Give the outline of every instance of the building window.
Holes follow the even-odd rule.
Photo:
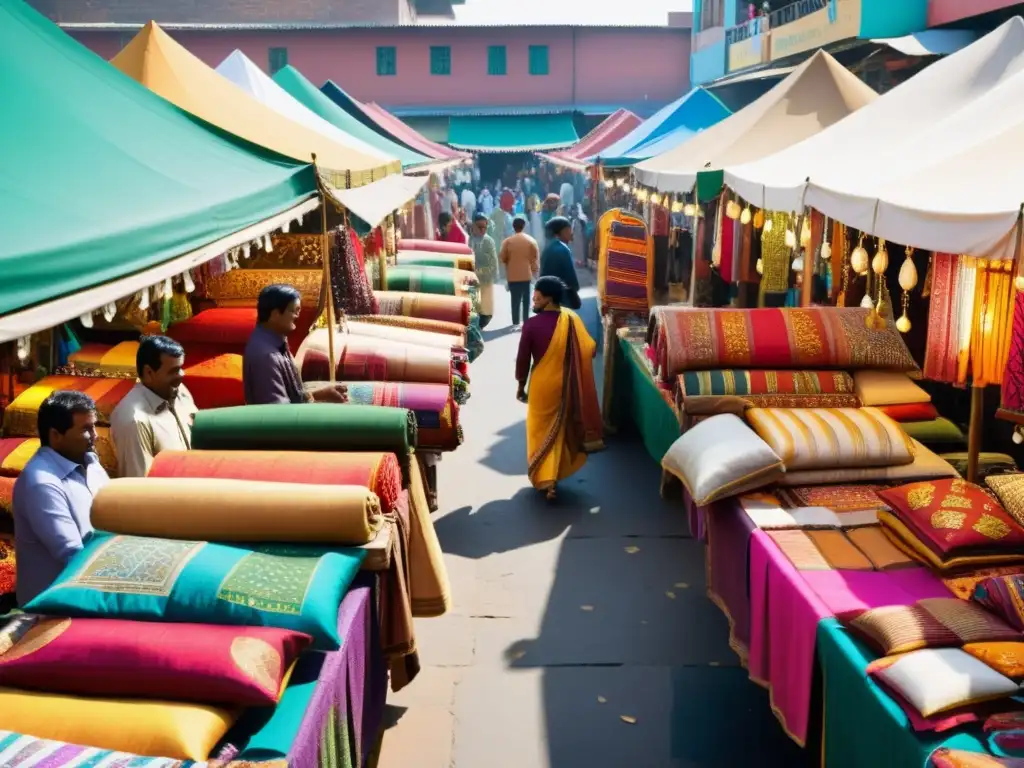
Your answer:
[[[541,76],[549,74],[549,58],[548,54],[549,50],[547,45],[531,45],[529,48],[529,75]]]
[[[701,8],[700,31],[724,26],[724,0],[704,0]]]
[[[288,52],[287,48],[281,47],[273,47],[269,49],[269,68],[271,76],[288,65]]]
[[[394,76],[397,72],[396,60],[397,62],[396,48],[392,46],[381,46],[376,48],[377,64],[377,76]]]
[[[451,50],[449,46],[430,46],[430,71],[432,75],[438,75],[447,76],[451,74]]]
[[[493,45],[488,47],[488,75],[507,75],[507,59],[506,46],[502,45]]]

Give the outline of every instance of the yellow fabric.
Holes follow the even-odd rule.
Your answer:
[[[878,516],[883,531],[890,540],[906,554],[940,572],[950,572],[969,567],[977,568],[1024,563],[1024,554],[1015,554],[1009,551],[1001,554],[985,555],[969,555],[954,557],[944,561],[923,542],[894,514],[884,510],[878,510]]]
[[[855,392],[863,406],[879,406],[926,403],[931,402],[931,395],[915,383],[905,373],[868,370],[853,372]]]
[[[959,477],[957,471],[947,462],[916,440],[910,439],[914,449],[914,459],[912,463],[899,465],[868,467],[851,467],[828,469],[788,471],[776,482],[783,486],[823,485],[840,483],[878,482],[887,481],[900,482],[907,481]]]
[[[380,504],[376,494],[364,487],[352,485],[311,485],[202,478],[155,478],[131,477],[112,481],[102,488],[94,498],[91,515],[92,526],[104,531],[128,535],[208,541],[222,541],[363,544],[371,540],[382,524]]]
[[[139,344],[137,341],[125,341],[114,346],[101,357],[98,368],[102,373],[118,376],[134,376],[138,373],[136,361]]]
[[[40,446],[40,442],[38,438],[27,439],[5,457],[0,466],[5,472],[16,473],[22,472],[28,462],[35,454],[38,450]]]
[[[436,617],[444,614],[449,610],[451,603],[450,584],[442,550],[430,512],[425,480],[417,456],[412,456],[409,466],[410,472],[409,495],[409,546],[408,561],[410,588],[410,597],[413,617]]]
[[[210,706],[139,699],[112,699],[80,697],[0,688],[0,729],[41,738],[142,755],[204,761],[237,718],[236,711]]]
[[[596,347],[578,316],[563,307],[548,349],[530,373],[526,430],[527,434],[527,454],[530,467],[529,478],[535,488],[543,490],[572,475],[584,466],[587,456],[566,440],[566,415],[562,413],[562,398],[565,375],[564,367],[570,324],[575,324],[583,360],[588,364]],[[550,447],[536,466],[535,461]]]
[[[782,458],[787,470],[825,469],[898,465],[913,463],[914,449],[910,439],[897,423],[875,408],[751,408],[746,413],[746,418],[760,436]]]
[[[176,42],[153,22],[149,22],[111,62],[115,67],[182,109],[232,134],[296,160],[308,163],[315,152],[318,164],[334,185],[342,188],[362,186],[402,170],[398,159],[389,162],[344,145],[316,131],[299,124],[258,102]],[[350,173],[351,184],[346,183],[346,173]]]

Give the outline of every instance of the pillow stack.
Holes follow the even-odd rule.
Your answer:
[[[867,370],[857,372],[853,375],[855,391],[864,406],[876,407],[899,424],[907,434],[929,448],[940,452],[961,450],[966,447],[966,439],[959,427],[949,420],[940,416],[932,402],[931,395],[915,383],[905,373]]]

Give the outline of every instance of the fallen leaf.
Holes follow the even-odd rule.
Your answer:
[[[674,592],[670,591],[666,591],[665,594],[669,599],[674,599],[676,598],[676,594]]]
[[[590,514],[598,514],[600,511],[600,507],[594,507],[589,510]]]
[[[646,620],[641,620],[640,624],[641,623],[643,625],[647,625],[648,623],[648,621]]]
[[[587,611],[593,611],[594,607],[591,605],[582,605],[580,610]]]
[[[636,724],[637,720],[635,717],[626,715],[620,715],[620,719],[624,722],[628,724]]]
[[[634,554],[640,551],[640,548],[637,546],[628,546],[624,548],[626,553],[630,554]]]
[[[597,699],[599,703],[603,704],[607,703],[607,699],[606,698],[602,696],[598,696]]]
[[[681,589],[685,589],[689,588],[689,584],[685,582],[678,582],[674,584],[674,587]]]
[[[709,666],[714,667],[719,667],[720,665],[720,663],[716,661],[711,661],[713,662],[709,662]]]
[[[509,661],[516,661],[522,659],[526,654],[526,652],[522,650],[518,650],[512,652],[508,654]]]

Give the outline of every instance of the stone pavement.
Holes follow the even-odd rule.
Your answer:
[[[441,510],[434,517],[450,574],[454,603],[450,615],[416,622],[423,672],[405,691],[390,696],[380,768],[696,768],[729,768],[767,764],[797,768],[817,762],[787,739],[773,717],[766,692],[750,682],[727,643],[727,621],[705,595],[703,546],[689,537],[681,506],[659,499],[660,470],[635,438],[611,437],[608,450],[592,457],[583,471],[562,485],[558,506],[548,506],[530,486],[525,471],[525,406],[515,401],[514,363],[519,335],[511,331],[508,293],[497,289],[497,314],[485,333],[486,351],[472,367],[471,399],[462,412],[466,443],[438,466]],[[596,335],[597,319],[592,288],[584,288],[584,315]]]

